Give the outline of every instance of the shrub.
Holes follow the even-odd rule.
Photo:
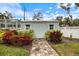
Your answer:
[[[32,42],[31,37],[27,36],[20,36],[19,39],[19,41],[21,41],[23,45],[26,45],[31,43]]]
[[[29,37],[33,38],[34,32],[33,30],[29,29],[27,30],[20,30],[16,31],[18,32],[18,35],[23,36],[31,36]]]
[[[19,46],[27,45],[30,44],[32,42],[32,36],[29,33],[33,34],[33,32],[31,33],[30,30],[28,32],[27,31],[16,31],[17,30],[7,31],[4,33],[3,39],[2,39],[5,44],[19,45]],[[27,34],[26,33],[27,33]]]
[[[14,35],[18,35],[18,34],[17,30],[13,30],[11,31]]]
[[[34,32],[34,31],[30,29],[31,30],[25,30],[24,34],[33,38]]]
[[[2,38],[5,32],[0,30],[0,38]]]
[[[2,43],[2,39],[5,32],[1,30],[0,31],[0,43]]]
[[[14,34],[10,31],[6,31],[3,36],[3,41],[4,43],[8,43],[9,45],[11,38],[12,40],[12,36]]]
[[[62,33],[58,30],[50,30],[46,32],[45,35],[46,39],[51,42],[58,43],[60,43],[62,41],[61,36],[62,38]]]

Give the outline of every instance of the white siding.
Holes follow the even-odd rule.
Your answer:
[[[26,29],[26,24],[30,24],[30,28],[34,30],[35,34],[35,37],[38,38],[44,38],[45,34],[45,32],[49,30],[49,25],[52,24],[54,25],[54,29],[58,29],[58,23],[21,23],[21,29]]]
[[[19,22],[17,23],[21,25],[21,27],[17,29],[22,29],[22,30],[26,29],[26,24],[29,24],[31,29],[33,29],[35,33],[35,37],[38,38],[44,38],[45,34],[45,32],[49,30],[49,25],[54,25],[54,29],[58,29],[59,25],[59,23],[58,22],[50,21],[27,21],[25,22],[24,20],[23,22]],[[7,22],[7,25],[10,24],[15,25],[13,24],[17,25],[16,24],[15,22]],[[16,29],[16,27],[12,26],[12,27],[8,29]],[[0,22],[1,23],[6,23],[4,22]],[[9,27],[7,27],[7,28],[8,28]]]

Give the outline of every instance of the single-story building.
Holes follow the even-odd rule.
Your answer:
[[[10,21],[6,22],[7,27],[5,28],[13,28],[11,29],[15,28],[24,30],[27,29],[33,29],[35,33],[35,37],[38,38],[44,38],[45,32],[49,30],[50,29],[58,29],[59,27],[59,22],[57,21],[49,20],[51,21],[47,21],[43,20],[45,21],[41,20],[29,20],[25,21],[16,21],[12,22]],[[5,21],[1,22],[0,20],[0,28],[5,27]]]

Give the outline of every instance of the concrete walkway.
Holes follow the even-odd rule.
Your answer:
[[[58,56],[58,54],[56,53],[54,49],[52,49],[52,47],[48,44],[46,40],[42,39],[35,39],[32,44],[31,55],[32,56]]]

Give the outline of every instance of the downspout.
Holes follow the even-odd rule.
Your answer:
[[[18,20],[16,20],[16,31],[18,28]]]
[[[4,15],[5,25],[5,29],[7,29],[7,20]]]

